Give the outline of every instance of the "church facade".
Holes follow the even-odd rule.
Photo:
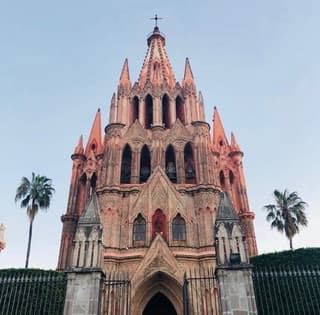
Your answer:
[[[135,315],[162,314],[229,314],[228,309],[228,283],[236,283],[241,278],[243,283],[242,292],[250,291],[250,267],[248,257],[258,254],[253,222],[254,214],[249,207],[242,161],[243,154],[232,132],[229,140],[225,133],[218,111],[214,107],[213,128],[205,121],[204,100],[196,85],[189,61],[186,58],[184,76],[181,83],[176,80],[165,49],[165,37],[156,26],[147,41],[148,48],[139,77],[135,83],[131,82],[128,60],[124,62],[117,90],[111,101],[109,122],[106,126],[103,135],[100,109],[96,114],[88,141],[84,146],[82,135],[71,157],[73,162],[69,198],[66,213],[62,217],[63,226],[58,266],[58,270],[73,272],[73,280],[88,272],[90,278],[96,272],[102,272],[103,286],[96,282],[98,289],[92,291],[100,312],[104,314],[131,314]],[[196,308],[190,301],[194,294],[191,279],[201,276],[208,278],[212,269],[212,284],[203,282],[203,291],[196,299],[202,306]],[[77,313],[72,308],[77,295],[73,286],[67,294],[67,314]],[[130,289],[115,293],[114,283],[130,282]],[[251,315],[255,312],[250,296],[245,307]],[[115,297],[125,293],[129,301],[127,306]],[[233,265],[235,274],[229,276]],[[245,270],[249,273],[238,275]],[[201,294],[210,298],[201,298]]]

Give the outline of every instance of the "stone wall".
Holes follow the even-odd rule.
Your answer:
[[[247,266],[243,267],[239,267],[237,270],[235,267],[229,268],[225,268],[217,267],[216,272],[218,280],[220,293],[221,305],[221,315],[257,315],[255,299],[252,278],[252,273],[251,268]]]
[[[65,304],[64,311],[63,315],[96,315],[101,314],[101,304],[101,298],[104,276],[102,272],[97,270],[90,270],[86,271],[82,271],[76,272],[76,271],[68,273],[68,281]]]

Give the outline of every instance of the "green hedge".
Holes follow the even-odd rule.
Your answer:
[[[45,315],[57,315],[63,313],[63,309],[67,284],[66,275],[63,273],[51,270],[29,269],[2,269],[0,272],[0,315],[7,315],[15,314],[24,315],[34,314]]]
[[[0,276],[45,276],[43,275],[50,276],[63,276],[64,278],[64,273],[53,270],[33,269],[30,268],[26,269],[22,268],[20,269],[10,268],[8,269],[0,269]]]
[[[291,250],[285,251],[272,253],[259,255],[251,258],[250,261],[254,266],[259,267],[275,266],[284,265],[298,266],[313,265],[320,265],[320,248],[299,248],[301,249]]]
[[[285,251],[277,253],[265,254],[254,257],[249,261],[254,265],[253,274],[253,281],[255,292],[257,307],[259,315],[297,315],[301,314],[310,315],[320,315],[320,248],[308,248],[306,249],[299,249],[292,251]]]

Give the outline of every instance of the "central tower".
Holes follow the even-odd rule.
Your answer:
[[[133,85],[130,78],[128,60],[124,62],[117,90],[111,101],[109,122],[102,137],[100,109],[97,113],[85,149],[81,137],[72,157],[73,164],[69,200],[66,214],[62,217],[63,227],[58,269],[64,270],[74,267],[92,267],[92,259],[82,259],[89,251],[94,255],[94,240],[88,248],[86,236],[90,232],[77,233],[84,213],[99,213],[102,234],[101,265],[106,274],[126,272],[131,282],[131,310],[134,315],[149,314],[147,310],[157,309],[157,303],[174,314],[182,314],[182,288],[184,274],[190,270],[198,272],[215,267],[217,262],[214,244],[214,228],[222,191],[227,192],[239,217],[245,237],[244,245],[249,255],[257,255],[257,250],[253,223],[254,215],[249,208],[242,164],[243,154],[232,133],[230,143],[226,135],[218,111],[214,109],[213,134],[206,120],[202,92],[198,92],[188,58],[186,59],[184,75],[181,83],[177,82],[165,49],[165,37],[156,26],[147,39],[148,48],[138,80]],[[84,239],[82,247],[77,243],[81,234]],[[234,252],[240,249],[235,245]]]

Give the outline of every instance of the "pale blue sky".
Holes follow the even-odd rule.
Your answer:
[[[50,210],[46,213],[40,213],[35,220],[30,262],[31,267],[56,268],[61,231],[60,215],[65,212],[72,164],[69,158],[81,133],[87,138],[97,108],[102,107],[103,125],[107,124],[110,99],[117,86],[124,59],[128,58],[132,82],[137,79],[146,51],[146,35],[153,30],[153,22],[148,19],[156,13],[165,19],[159,22],[160,30],[166,34],[167,51],[177,79],[182,80],[185,57],[189,57],[198,88],[204,95],[207,120],[211,125],[213,106],[217,106],[227,133],[234,131],[240,145],[245,154],[244,165],[251,209],[256,212],[255,228],[260,252],[280,251],[289,247],[284,236],[270,230],[261,206],[271,201],[273,188],[296,190],[310,205],[308,210],[309,224],[293,241],[294,247],[319,246],[320,200],[319,161],[320,46],[319,42],[320,20],[320,1],[273,0],[267,1],[101,1],[4,1],[0,3],[0,109],[1,176],[1,201],[0,221],[6,225],[7,248],[0,254],[0,267],[23,267],[27,244],[28,222],[25,212],[14,203],[15,190],[22,176],[30,177],[32,171],[52,178],[56,191]]]

